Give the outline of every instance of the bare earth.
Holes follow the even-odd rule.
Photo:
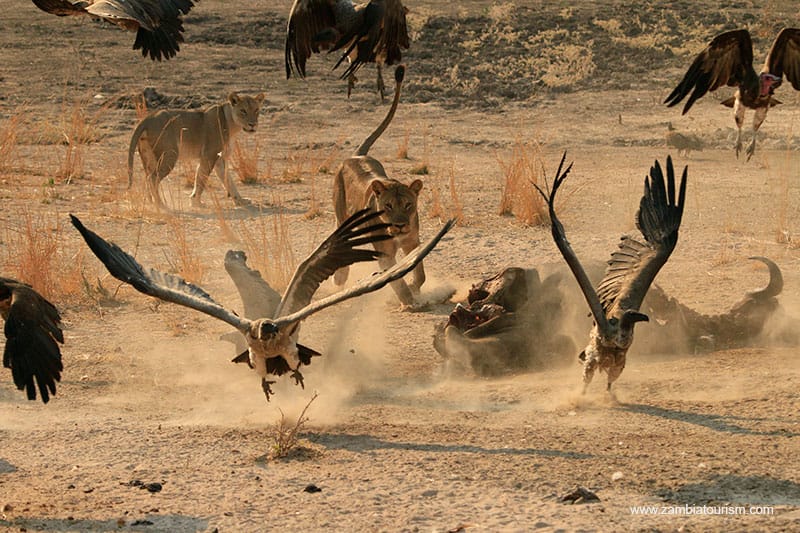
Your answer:
[[[800,526],[800,408],[798,350],[761,341],[754,347],[699,355],[639,356],[633,345],[613,403],[599,378],[585,397],[579,395],[580,365],[490,380],[450,370],[431,347],[432,327],[452,310],[451,301],[418,313],[402,312],[390,289],[317,314],[303,325],[302,341],[325,354],[307,369],[305,390],[283,382],[267,404],[254,372],[228,362],[234,355],[223,323],[177,306],[160,305],[124,286],[110,305],[67,278],[83,271],[90,287],[118,288],[68,225],[68,212],[132,252],[145,264],[174,272],[182,234],[205,272],[201,283],[219,301],[240,309],[237,293],[222,266],[223,255],[249,227],[270,245],[274,222],[283,216],[294,257],[300,260],[335,226],[329,187],[336,167],[380,121],[386,111],[372,89],[374,69],[365,68],[349,102],[328,58],[311,59],[308,80],[284,80],[281,48],[289,0],[246,2],[201,1],[186,21],[187,41],[176,60],[154,65],[130,49],[134,35],[90,22],[55,18],[20,0],[0,17],[0,133],[23,111],[12,153],[0,167],[0,274],[28,280],[24,250],[57,243],[49,268],[61,287],[51,295],[65,317],[64,374],[56,396],[48,405],[24,400],[4,369],[0,384],[0,528],[14,531],[497,531],[564,530],[797,531]],[[800,97],[785,83],[760,133],[758,150],[749,164],[733,157],[733,113],[718,104],[731,90],[706,96],[685,116],[660,104],[703,44],[719,31],[746,26],[753,31],[758,64],[781,26],[799,24],[793,1],[750,2],[723,9],[711,2],[675,2],[657,9],[644,2],[458,2],[410,1],[414,41],[407,57],[407,83],[395,121],[371,151],[394,177],[410,181],[412,167],[429,164],[419,208],[424,237],[439,227],[434,190],[448,217],[453,181],[464,219],[428,258],[423,296],[433,299],[454,287],[462,297],[470,284],[509,265],[528,267],[561,260],[546,226],[529,227],[498,212],[505,163],[517,141],[538,142],[550,177],[564,149],[575,163],[559,212],[579,257],[605,260],[623,232],[633,230],[633,217],[649,165],[671,153],[678,166],[689,165],[688,199],[678,247],[656,281],[680,301],[706,313],[725,310],[745,292],[765,284],[766,272],[745,258],[765,254],[782,266],[786,284],[780,300],[789,313],[800,317]],[[148,86],[184,105],[218,102],[231,90],[268,92],[258,132],[244,144],[260,146],[261,183],[238,186],[252,208],[236,208],[213,176],[203,209],[190,208],[184,167],[161,184],[172,210],[163,213],[141,203],[142,169],[137,155],[133,190],[127,191],[126,150],[137,117],[129,97]],[[69,181],[57,175],[67,149],[64,141],[74,108],[86,111],[94,142],[81,146],[82,170]],[[268,460],[276,419],[295,419],[316,390],[298,448],[288,458]],[[772,514],[666,516],[634,514],[630,507],[645,505],[670,512],[698,506],[772,507]],[[708,147],[685,158],[664,146],[669,121],[679,130],[699,135]],[[569,505],[558,500],[579,485],[597,493],[600,502]],[[153,494],[130,482],[162,483]],[[375,270],[370,265],[355,269],[351,280]],[[25,245],[27,224],[40,244]],[[407,137],[408,159],[396,154]],[[303,492],[312,483],[322,492]]]

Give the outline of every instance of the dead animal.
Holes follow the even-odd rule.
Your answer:
[[[639,309],[652,282],[671,254],[676,244],[684,206],[687,170],[683,171],[677,199],[675,188],[675,176],[671,157],[666,158],[667,183],[657,160],[645,180],[644,192],[636,218],[636,224],[645,239],[643,243],[629,236],[623,236],[618,250],[613,253],[604,277],[595,290],[566,237],[563,226],[557,217],[554,206],[556,194],[571,170],[572,163],[564,171],[565,153],[558,168],[549,196],[537,186],[540,193],[548,203],[552,234],[557,246],[577,281],[591,310],[594,321],[589,343],[578,358],[584,363],[583,380],[585,392],[596,370],[607,372],[607,390],[611,393],[611,386],[624,369],[627,351],[632,343],[635,323],[650,320]]]
[[[194,5],[193,0],[33,0],[34,4],[44,11],[60,16],[88,16],[106,21],[124,29],[137,32],[133,50],[141,49],[142,55],[158,61],[173,58],[180,49],[180,43],[184,42],[183,15],[187,15]]]
[[[664,101],[671,108],[690,95],[681,114],[686,114],[697,99],[725,85],[737,88],[734,96],[723,101],[723,105],[733,108],[737,131],[735,150],[737,158],[742,150],[742,130],[746,108],[755,110],[753,125],[753,138],[746,151],[748,161],[755,151],[757,131],[766,117],[769,108],[782,103],[773,96],[785,76],[795,90],[800,90],[800,28],[783,28],[773,43],[760,73],[756,74],[753,64],[753,50],[751,37],[748,31],[744,29],[725,32],[715,37],[697,56],[680,82]]]
[[[60,381],[63,366],[59,343],[63,344],[64,338],[60,323],[60,314],[56,308],[29,285],[9,278],[0,277],[0,314],[5,322],[4,331],[6,340],[3,358],[3,366],[11,370],[14,383],[18,390],[25,390],[28,400],[35,400],[37,396],[37,386],[42,403],[47,403],[52,395],[56,395],[56,382]]]
[[[334,69],[347,60],[350,64],[340,78],[348,80],[348,98],[356,81],[355,73],[364,63],[375,63],[377,67],[377,89],[383,102],[385,97],[385,88],[382,76],[382,65],[391,65],[401,62],[403,49],[409,49],[410,43],[406,21],[407,9],[400,0],[373,0],[357,5],[350,0],[295,0],[290,12],[285,43],[285,64],[287,80],[295,72],[301,77],[305,77],[307,58],[326,49],[330,52],[344,50]]]
[[[478,375],[491,377],[515,372],[554,368],[569,363],[575,352],[575,341],[591,324],[585,318],[585,304],[578,288],[566,282],[569,275],[566,264],[545,264],[532,268],[510,267],[473,285],[465,302],[457,304],[448,318],[435,326],[433,345],[444,359],[472,369]],[[640,308],[651,318],[649,326],[637,334],[635,347],[638,354],[667,354],[682,355],[768,344],[800,346],[800,320],[789,315],[777,300],[783,288],[783,277],[778,265],[766,257],[751,257],[769,267],[769,281],[764,288],[748,292],[726,312],[715,314],[702,314],[670,296],[656,284],[652,284]],[[583,264],[591,282],[596,283],[603,279],[603,262],[588,261]]]
[[[290,371],[297,384],[304,386],[300,366],[311,364],[311,358],[320,354],[314,350],[298,343],[299,327],[302,320],[315,313],[345,300],[377,290],[411,270],[432,250],[443,236],[452,228],[454,221],[448,221],[437,234],[424,245],[419,247],[391,268],[362,280],[349,288],[314,302],[310,301],[321,283],[342,266],[375,259],[380,252],[356,248],[361,245],[388,239],[385,223],[375,223],[381,213],[364,209],[348,218],[297,268],[272,318],[262,317],[256,320],[244,318],[218,304],[201,288],[178,277],[151,269],[146,270],[132,257],[114,244],[106,241],[83,225],[77,217],[70,215],[72,222],[93,252],[103,263],[112,275],[145,294],[194,309],[219,319],[233,326],[244,335],[249,348],[235,358],[234,362],[246,363],[261,376],[262,388],[268,400],[272,391],[267,376],[280,376]]]

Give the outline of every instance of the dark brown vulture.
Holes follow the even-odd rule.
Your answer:
[[[348,98],[354,85],[356,71],[365,63],[377,63],[377,86],[382,102],[386,94],[380,65],[392,65],[401,61],[401,49],[409,49],[410,43],[406,22],[407,8],[398,0],[372,0],[356,6],[351,0],[295,0],[289,16],[285,46],[285,64],[287,79],[295,72],[301,77],[305,77],[307,59],[313,54],[326,50],[330,52],[342,50],[342,55],[334,69],[347,59],[351,63],[340,78],[348,80]]]
[[[94,253],[103,263],[112,275],[143,293],[200,311],[230,324],[243,334],[248,344],[248,350],[236,357],[234,362],[245,362],[261,376],[264,393],[269,400],[271,382],[266,379],[268,375],[281,375],[290,371],[298,384],[303,385],[303,378],[299,371],[301,365],[309,365],[312,357],[319,353],[297,342],[300,322],[307,317],[334,304],[377,290],[411,271],[435,246],[454,223],[451,219],[431,240],[419,247],[391,268],[366,278],[348,288],[311,303],[312,297],[322,282],[340,268],[358,262],[375,260],[380,252],[355,247],[390,238],[385,231],[389,224],[375,222],[381,213],[362,210],[346,220],[297,268],[272,318],[265,317],[254,320],[243,318],[218,304],[203,289],[175,276],[143,267],[116,245],[108,242],[83,226],[79,219],[71,215],[72,222]]]
[[[33,0],[34,4],[44,11],[60,16],[75,16],[86,15],[101,19],[137,33],[133,49],[141,49],[144,57],[148,56],[153,60],[170,59],[180,50],[179,44],[183,42],[183,32],[182,17],[192,9],[196,0]]]
[[[723,33],[714,38],[696,58],[679,84],[664,101],[669,107],[675,106],[691,93],[683,109],[683,114],[687,113],[695,101],[707,93],[725,85],[738,88],[733,97],[724,100],[722,104],[733,108],[738,131],[735,148],[737,158],[742,148],[742,129],[746,108],[755,110],[753,125],[753,138],[746,151],[748,161],[755,151],[757,131],[764,120],[769,108],[781,103],[773,97],[774,90],[780,86],[784,75],[796,91],[800,89],[800,28],[784,28],[775,39],[759,75],[754,71],[752,41],[748,30],[736,30]]]
[[[60,381],[63,366],[59,344],[64,342],[58,310],[30,286],[12,279],[0,277],[0,315],[5,320],[4,331],[6,340],[3,358],[3,367],[11,369],[14,383],[19,390],[25,390],[29,400],[36,400],[37,385],[42,402],[47,403],[52,395],[56,395],[56,382]]]
[[[684,167],[677,200],[675,194],[675,177],[671,157],[667,158],[667,186],[658,160],[651,169],[649,178],[645,178],[644,192],[636,218],[636,224],[644,237],[645,243],[626,235],[622,237],[618,250],[612,253],[605,275],[595,290],[566,237],[563,226],[555,214],[554,204],[556,193],[571,169],[572,163],[562,173],[566,152],[558,168],[549,196],[539,189],[549,206],[552,234],[557,246],[577,281],[591,310],[594,321],[589,343],[579,357],[584,366],[583,373],[584,393],[596,370],[604,371],[608,374],[607,391],[623,371],[627,352],[633,340],[634,327],[637,322],[649,320],[647,316],[639,311],[642,302],[658,272],[668,260],[677,242],[684,205],[687,171]]]

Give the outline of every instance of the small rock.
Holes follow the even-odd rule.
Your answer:
[[[313,484],[308,484],[303,490],[304,492],[311,493],[317,493],[322,491],[322,489],[317,486]]]
[[[591,491],[583,487],[578,486],[575,490],[559,498],[561,502],[568,502],[572,504],[600,501],[599,497]]]
[[[140,519],[142,520],[135,520],[135,521],[131,523],[131,526],[151,525],[155,524],[152,521],[144,519]]]
[[[613,481],[617,481],[621,480],[624,476],[624,475],[621,471],[617,471],[612,474],[611,479]]]
[[[154,483],[149,483],[143,484],[140,488],[146,489],[148,491],[152,493],[156,493],[161,491],[163,487],[162,488],[162,484],[157,482],[152,482]]]
[[[434,497],[438,494],[438,490],[436,490],[430,489],[432,490],[427,490],[422,493],[421,495],[424,497]]]

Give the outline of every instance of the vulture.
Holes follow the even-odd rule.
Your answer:
[[[623,236],[616,251],[612,253],[605,274],[595,290],[567,239],[563,226],[557,217],[554,207],[557,192],[571,170],[572,163],[562,172],[567,153],[564,153],[548,197],[541,188],[537,188],[548,204],[552,235],[558,248],[577,281],[591,310],[594,322],[590,335],[589,343],[579,356],[583,364],[583,390],[584,394],[596,370],[607,372],[607,391],[611,393],[611,385],[619,377],[625,366],[626,354],[633,340],[634,327],[637,322],[649,320],[648,316],[639,311],[642,302],[658,272],[667,261],[676,245],[684,206],[687,168],[683,171],[677,199],[675,192],[675,177],[672,160],[668,156],[666,165],[667,177],[666,185],[660,164],[656,161],[644,183],[644,191],[636,217],[636,225],[644,237],[644,242],[629,236]]]
[[[5,322],[4,329],[6,340],[3,358],[3,366],[11,370],[14,383],[19,390],[25,390],[28,400],[36,400],[38,387],[40,397],[43,403],[47,403],[52,395],[56,395],[56,382],[60,381],[63,368],[59,344],[64,342],[63,333],[60,327],[60,316],[56,307],[39,294],[29,285],[12,279],[0,277],[0,314]]]
[[[664,101],[670,108],[689,96],[681,114],[686,114],[696,100],[724,85],[738,88],[733,96],[720,103],[732,108],[738,132],[735,147],[737,158],[742,150],[742,129],[746,108],[755,110],[752,141],[746,149],[747,161],[755,151],[757,132],[770,107],[782,103],[773,97],[775,89],[781,85],[784,75],[796,91],[800,89],[800,28],[784,28],[775,39],[759,74],[754,71],[752,41],[749,32],[743,29],[725,32],[715,37],[695,59],[681,81]]]
[[[179,44],[184,41],[182,19],[193,8],[195,0],[33,0],[34,4],[43,11],[60,16],[77,16],[86,15],[112,23],[128,30],[137,32],[133,50],[141,49],[143,56],[159,61],[174,57],[180,48]]]
[[[279,376],[289,372],[297,384],[304,386],[300,366],[311,364],[311,358],[321,354],[297,342],[300,322],[307,317],[334,304],[377,290],[408,273],[430,252],[455,223],[449,220],[438,233],[424,245],[420,246],[391,268],[366,278],[348,288],[313,302],[311,300],[321,283],[341,267],[359,262],[376,260],[378,251],[356,248],[362,245],[391,238],[385,231],[389,224],[376,222],[381,213],[365,209],[355,213],[345,221],[306,259],[298,267],[272,316],[255,319],[243,318],[214,301],[210,295],[201,288],[178,277],[152,269],[145,269],[131,256],[114,244],[108,242],[84,226],[76,216],[70,215],[73,224],[81,234],[91,250],[103,263],[113,276],[145,294],[200,311],[230,324],[245,336],[248,348],[232,361],[246,363],[260,375],[262,388],[268,401],[272,392],[268,376]]]
[[[351,0],[295,0],[290,11],[285,44],[285,66],[288,80],[294,72],[304,78],[306,74],[306,63],[311,54],[326,50],[330,52],[342,50],[342,55],[334,67],[334,70],[347,59],[350,63],[340,79],[348,79],[348,98],[356,80],[355,73],[364,63],[377,63],[377,88],[383,102],[385,98],[385,89],[380,66],[400,63],[402,55],[401,49],[409,49],[410,43],[406,21],[407,9],[400,0],[372,0],[356,6]]]

